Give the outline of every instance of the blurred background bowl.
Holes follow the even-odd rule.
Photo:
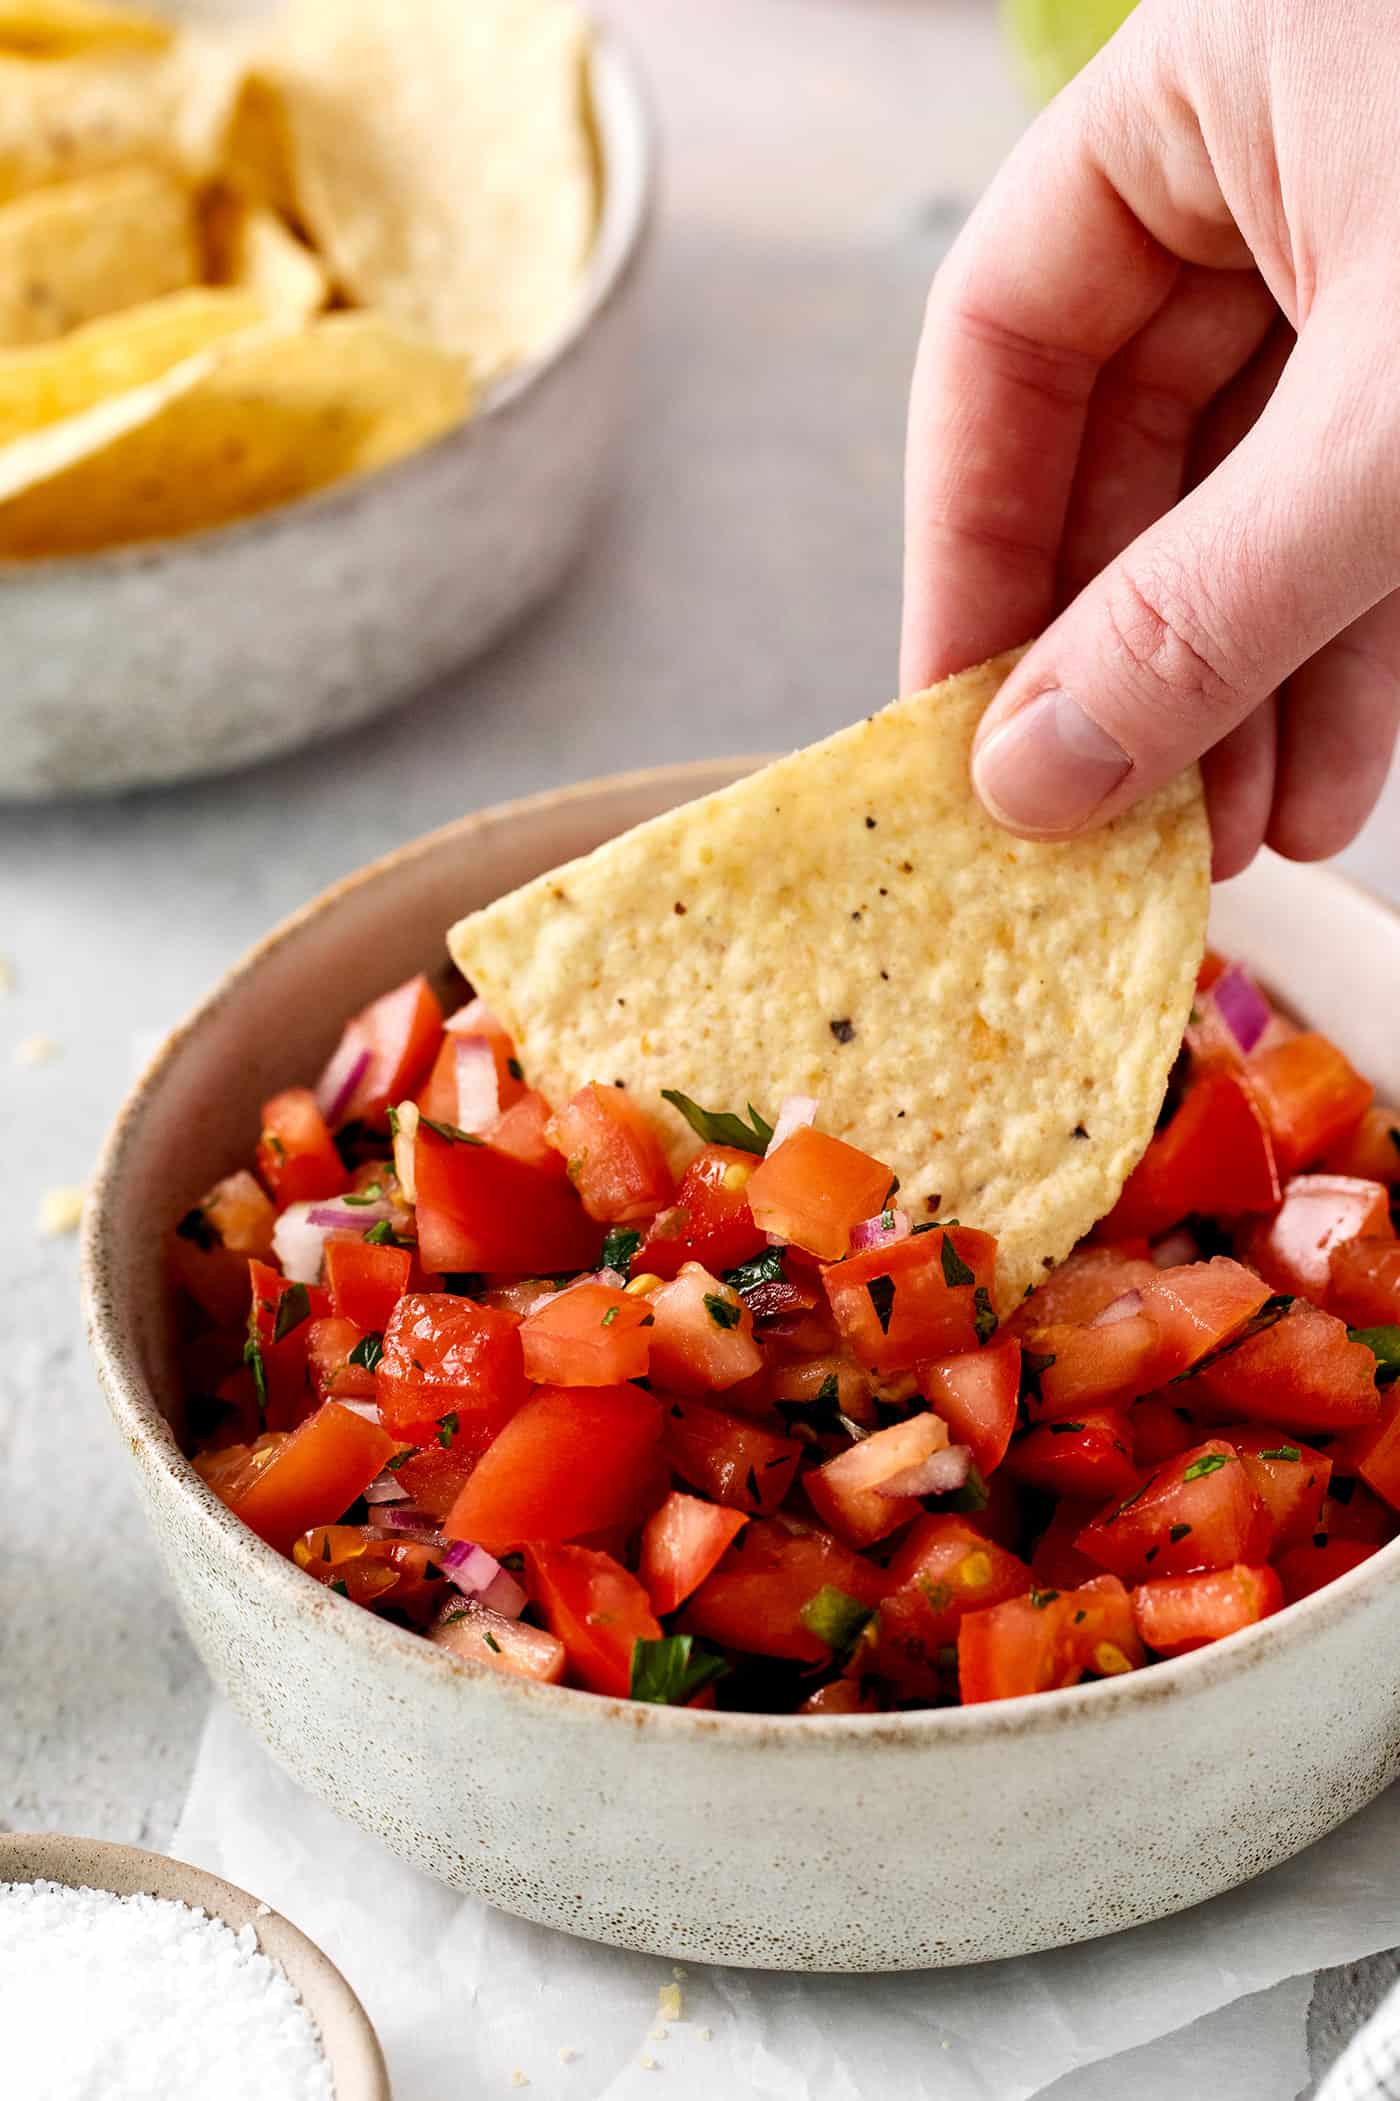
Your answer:
[[[556,584],[577,549],[617,451],[628,393],[639,275],[654,185],[655,144],[637,71],[612,34],[599,30],[591,64],[591,92],[601,164],[600,218],[594,248],[566,330],[547,354],[492,388],[473,419],[397,463],[292,504],[211,531],[80,558],[0,564],[0,798],[32,800],[105,792],[233,769],[340,731],[384,711],[480,653]]]

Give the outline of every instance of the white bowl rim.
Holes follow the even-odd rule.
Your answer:
[[[486,825],[494,826],[608,793],[662,789],[678,803],[714,784],[726,771],[753,770],[762,757],[702,759],[609,775],[488,806],[420,836],[344,877],[276,925],[238,961],[163,1042],[125,1099],[100,1152],[83,1215],[81,1249],[82,1292],[88,1340],[112,1414],[132,1450],[162,1468],[187,1506],[197,1513],[208,1545],[224,1556],[247,1556],[274,1598],[290,1611],[320,1611],[326,1631],[418,1670],[464,1674],[527,1713],[539,1701],[582,1726],[624,1725],[630,1730],[679,1730],[752,1742],[772,1738],[793,1751],[853,1734],[894,1751],[968,1735],[986,1740],[1051,1735],[1134,1704],[1196,1695],[1240,1677],[1281,1645],[1325,1630],[1400,1578],[1400,1537],[1314,1593],[1250,1627],[1186,1655],[1106,1679],[971,1706],[916,1708],[869,1715],[811,1715],[694,1710],[619,1699],[576,1688],[544,1684],[464,1660],[326,1590],[253,1533],[218,1499],[182,1454],[144,1377],[120,1307],[106,1288],[108,1224],[129,1152],[141,1142],[143,1117],[165,1071],[225,1005],[239,997],[270,954],[295,940],[345,898]],[[1336,869],[1317,865],[1309,873],[1321,884],[1347,893],[1393,928],[1396,914],[1384,901]]]
[[[219,524],[83,553],[29,558],[0,557],[0,591],[10,585],[34,585],[46,579],[101,575],[215,552],[225,544],[313,514],[329,519],[370,490],[407,478],[443,451],[506,417],[568,357],[629,276],[639,256],[655,200],[658,134],[649,90],[626,38],[614,25],[590,16],[591,42],[588,61],[601,173],[599,210],[592,246],[570,310],[559,330],[537,354],[488,388],[478,409],[425,444],[375,469],[347,476],[290,501]]]

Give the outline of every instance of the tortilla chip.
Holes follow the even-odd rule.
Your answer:
[[[243,78],[234,101],[220,151],[222,179],[250,201],[292,220],[298,215],[291,163],[291,141],[283,93],[277,82],[259,67],[252,67]]]
[[[98,320],[58,341],[23,349],[0,351],[0,446],[155,380],[180,363],[222,339],[264,326],[270,316],[263,300],[249,291],[198,287]]]
[[[1210,851],[1200,783],[1194,769],[1092,836],[1056,845],[1018,841],[996,827],[973,796],[968,773],[974,729],[1016,656],[1010,654],[913,697],[690,806],[668,813],[464,920],[448,936],[453,959],[518,1041],[531,1082],[558,1101],[586,1082],[621,1080],[664,1127],[670,1160],[678,1169],[697,1142],[660,1093],[673,1087],[708,1107],[741,1111],[751,1099],[771,1121],[789,1093],[819,1096],[821,1127],[893,1165],[912,1217],[953,1216],[999,1236],[998,1309],[1006,1311],[1107,1211],[1150,1137],[1185,1024],[1205,940]]]
[[[210,262],[210,275],[217,284],[239,287],[254,293],[270,313],[304,319],[324,308],[330,297],[330,283],[322,264],[274,211],[227,191],[210,198],[205,210],[205,234]]]
[[[290,125],[297,213],[348,294],[469,358],[477,380],[484,381],[538,352],[561,328],[575,296],[595,227],[596,187],[585,87],[588,27],[567,0],[414,0],[302,0],[290,19],[286,60],[279,64]]]
[[[181,69],[167,53],[120,50],[39,61],[0,54],[0,201],[38,187],[137,160],[167,159],[178,127],[181,96]]]
[[[296,500],[336,480],[376,468],[427,442],[467,414],[470,393],[460,361],[394,330],[373,315],[327,316],[296,332],[269,327],[199,353],[157,379],[0,448],[0,557],[18,559],[73,554],[195,531]]]
[[[170,167],[144,162],[31,192],[0,207],[0,345],[43,342],[109,313],[197,283],[201,269],[193,195],[188,185]]]
[[[55,57],[98,46],[121,46],[159,50],[169,46],[173,33],[168,23],[132,9],[109,7],[96,0],[0,0],[0,49],[36,56]]]

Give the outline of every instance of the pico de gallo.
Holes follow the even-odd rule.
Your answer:
[[[314,1581],[484,1667],[646,1702],[825,1715],[997,1700],[1131,1671],[1246,1629],[1371,1557],[1400,1528],[1400,1120],[1325,1036],[1291,1026],[1243,971],[1209,956],[1157,1131],[1111,1214],[999,1322],[994,1238],[969,1219],[907,1213],[891,1168],[824,1131],[817,1100],[707,1106],[669,1095],[701,1143],[677,1180],[651,1104],[602,1078],[553,1104],[530,1086],[521,1052],[477,999],[448,1012],[421,976],[356,1015],[315,1087],[290,1087],[264,1103],[254,1164],[221,1180],[170,1232],[193,1465],[233,1512]]]

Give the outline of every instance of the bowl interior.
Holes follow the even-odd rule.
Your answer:
[[[160,1854],[129,1846],[61,1834],[0,1834],[0,1881],[46,1880],[70,1886],[102,1889],[123,1896],[141,1893],[198,1907],[237,1930],[252,1925],[262,1953],[280,1964],[317,2026],[324,2052],[332,2070],[337,2101],[390,2101],[389,2082],[377,2037],[357,1996],[329,1958],[295,1926],[245,1891],[209,1873]]]

